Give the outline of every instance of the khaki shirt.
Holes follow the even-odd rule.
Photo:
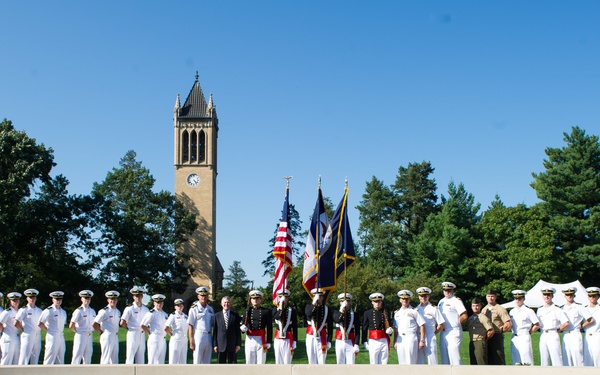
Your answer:
[[[483,308],[482,313],[486,315],[491,322],[492,322],[495,333],[502,333],[501,329],[506,321],[510,321],[510,317],[506,309],[497,303],[495,306],[491,306],[488,304]]]
[[[487,331],[494,328],[491,322],[483,313],[477,315],[473,315],[468,318],[468,328],[471,341],[478,340],[485,340],[487,336]]]

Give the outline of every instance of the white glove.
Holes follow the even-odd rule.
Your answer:
[[[340,312],[343,312],[347,310],[349,305],[349,302],[346,300],[344,300],[340,305]]]
[[[353,348],[354,349],[354,353],[359,353],[360,350],[358,344],[355,344]]]
[[[277,307],[281,310],[282,310],[284,305],[285,299],[286,298],[281,297],[279,301],[279,306]]]
[[[315,305],[319,302],[320,295],[319,297],[319,295],[315,295],[313,298],[312,304]]]
[[[364,342],[363,345],[365,349],[365,350],[369,351],[369,347],[368,342]]]
[[[242,325],[241,324],[240,329],[242,333],[246,333],[248,331],[248,327],[246,325]]]
[[[331,347],[331,342],[327,342],[326,346],[327,348],[328,351]]]
[[[394,332],[392,327],[388,327],[386,330],[386,334],[388,335],[392,335],[393,333]]]
[[[292,349],[295,350],[296,348],[297,342],[295,341],[293,341],[292,345]]]
[[[267,350],[271,348],[271,344],[269,343],[267,343],[266,346]]]

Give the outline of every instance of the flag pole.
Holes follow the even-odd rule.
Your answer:
[[[320,243],[319,239],[320,239],[319,233],[320,227],[320,225],[317,225],[315,229],[316,229],[315,242],[315,256],[316,260],[315,271],[316,276],[315,283],[315,287],[318,293],[319,289],[319,277],[320,255],[320,249],[319,247]],[[321,177],[319,174],[318,183],[318,191],[322,190],[321,189]]]
[[[344,257],[344,296],[346,296],[347,290],[347,261],[346,244],[344,241],[343,259]],[[348,179],[346,176],[345,183],[345,191],[344,198],[346,201],[344,206],[346,210],[347,209],[347,205],[348,183]],[[344,218],[347,217],[347,213],[345,211],[344,214],[341,219],[343,223]],[[348,225],[344,225],[344,231],[348,231],[347,230]],[[344,238],[347,238],[346,233],[344,233]]]
[[[293,176],[284,176],[283,179],[286,180],[286,196],[288,196],[289,192],[289,190],[290,180],[293,179]],[[284,280],[283,287],[284,290],[288,288],[288,281],[287,276],[286,276]],[[284,275],[287,275],[287,271],[288,266],[286,261],[284,264]],[[292,229],[290,228],[289,209],[289,205],[288,208],[288,224],[287,222],[288,227],[288,231]]]

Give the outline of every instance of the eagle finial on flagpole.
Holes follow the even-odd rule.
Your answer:
[[[290,180],[294,177],[292,176],[285,176],[282,178],[286,180],[286,187],[289,187]]]

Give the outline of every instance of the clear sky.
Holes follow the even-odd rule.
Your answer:
[[[283,176],[292,176],[290,196],[307,228],[316,197],[317,180],[321,175],[323,193],[337,205],[343,194],[345,177],[349,179],[350,222],[355,232],[359,224],[355,209],[372,175],[392,185],[399,167],[424,160],[432,163],[439,193],[446,195],[448,182],[463,183],[485,210],[496,194],[508,205],[537,203],[530,173],[543,171],[544,148],[564,146],[563,134],[576,125],[595,135],[600,134],[600,1],[337,1],[32,1],[0,1],[0,117],[12,120],[15,127],[55,150],[56,173],[63,173],[70,181],[70,194],[88,194],[94,182],[101,182],[130,148],[156,179],[156,189],[174,191],[173,108],[178,92],[184,101],[193,85],[196,70],[206,97],[212,92],[220,120],[217,226],[217,252],[226,270],[237,259],[256,285],[266,285],[262,265],[279,218],[285,191]]]

